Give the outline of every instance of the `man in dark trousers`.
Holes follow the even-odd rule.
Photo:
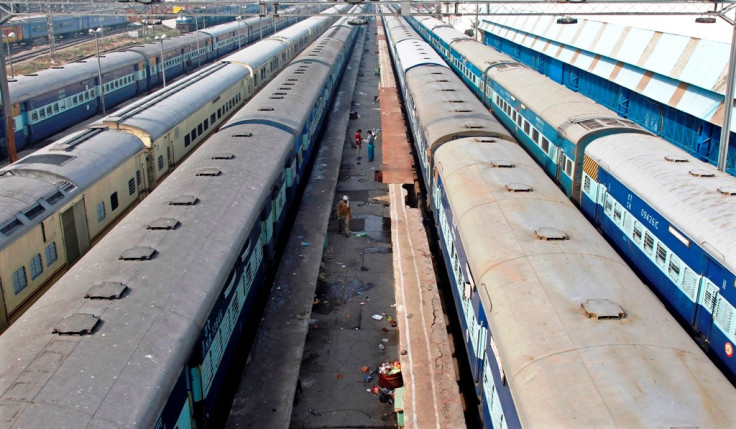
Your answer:
[[[352,218],[349,199],[348,200],[348,196],[343,196],[342,200],[337,204],[336,211],[339,221],[339,231],[343,233],[348,238],[350,234],[350,221]]]

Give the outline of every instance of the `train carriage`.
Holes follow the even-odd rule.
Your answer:
[[[29,144],[43,139],[55,133],[81,118],[89,118],[101,110],[98,83],[98,68],[95,58],[68,64],[62,67],[42,71],[37,74],[26,76],[19,76],[10,88],[10,98],[17,101],[12,105],[14,120],[16,145],[18,150],[22,150]],[[103,82],[106,82],[106,100],[108,108],[114,104],[120,95],[136,90],[138,67],[142,59],[139,55],[130,53],[114,53],[109,55],[103,67]],[[58,79],[62,74],[65,79]]]
[[[140,173],[145,164],[142,143],[136,138],[126,133],[93,129],[76,133],[13,164],[0,170],[2,219],[0,223],[0,254],[2,258],[0,277],[5,280],[1,285],[3,316],[0,320],[0,331],[16,319],[28,306],[56,280],[57,276],[73,263],[119,218],[139,199]]]
[[[734,239],[736,203],[732,196],[736,191],[736,181],[731,175],[721,172],[661,139],[649,136],[622,136],[604,137],[591,144],[586,151],[586,170],[580,199],[582,209],[650,281],[659,295],[671,306],[678,317],[691,327],[732,378],[736,380],[736,359],[733,355],[736,342],[736,276]]]

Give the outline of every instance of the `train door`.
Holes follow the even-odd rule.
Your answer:
[[[81,199],[61,213],[62,234],[67,258],[67,264],[70,265],[77,261],[90,247],[89,235],[87,227],[84,198]]]
[[[557,183],[561,183],[562,176],[562,172],[564,168],[565,163],[565,159],[564,150],[560,147],[554,146],[557,153],[556,159],[555,174],[556,179]]]
[[[707,262],[706,275],[702,277],[700,290],[698,296],[698,304],[695,319],[694,329],[701,334],[702,338],[709,342],[709,339],[716,305],[718,301],[718,297],[720,290],[719,284],[723,281],[723,271],[721,267],[711,260],[706,258]]]

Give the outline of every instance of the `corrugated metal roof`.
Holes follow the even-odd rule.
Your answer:
[[[554,16],[500,16],[483,18],[480,25],[481,29],[589,72],[677,109],[721,127],[723,119],[723,104],[728,70],[729,44],[720,42],[591,20],[579,19],[578,25],[558,25]],[[736,133],[736,123],[732,123],[731,131]]]

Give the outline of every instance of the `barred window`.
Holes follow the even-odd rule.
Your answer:
[[[13,273],[13,282],[14,292],[16,296],[23,291],[27,286],[27,280],[25,267],[21,267]]]
[[[43,272],[43,266],[40,254],[36,254],[33,258],[31,258],[29,266],[30,266],[31,275],[31,279],[34,280],[40,276]]]
[[[50,243],[47,247],[46,245],[45,252],[46,266],[49,267],[54,264],[57,260],[58,258],[56,246],[55,242]]]
[[[128,181],[128,185],[129,195],[134,195],[136,187],[134,178],[132,178]]]
[[[644,247],[645,253],[651,255],[654,247],[654,241],[653,237],[648,233],[650,232],[645,232],[644,237]]]

